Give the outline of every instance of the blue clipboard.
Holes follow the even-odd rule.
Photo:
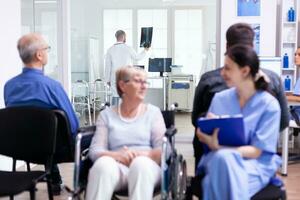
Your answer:
[[[247,144],[246,137],[245,139],[244,121],[242,116],[236,116],[238,117],[233,117],[215,118],[211,119],[207,118],[199,118],[197,122],[198,126],[202,132],[210,135],[214,132],[212,131],[216,128],[219,128],[219,132],[218,136],[219,142],[220,145],[229,146],[242,146]],[[208,147],[205,144],[205,152],[209,151]]]

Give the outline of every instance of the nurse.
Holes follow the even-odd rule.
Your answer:
[[[268,81],[259,70],[259,61],[255,52],[250,46],[240,45],[235,45],[228,49],[225,55],[225,64],[221,72],[221,74],[227,85],[232,88],[217,93],[214,97],[210,106],[207,118],[217,115],[231,115],[242,114],[244,119],[245,131],[248,145],[237,147],[227,147],[219,145],[218,138],[218,130],[215,129],[213,135],[209,136],[197,129],[197,136],[201,142],[207,144],[211,151],[202,157],[198,165],[198,172],[205,174],[202,184],[203,200],[242,200],[249,199],[260,190],[269,184],[271,177],[273,177],[281,163],[281,159],[276,153],[276,147],[279,134],[280,114],[280,108],[276,99],[267,91]]]
[[[300,47],[298,47],[294,55],[294,63],[297,68],[300,67]],[[299,96],[300,96],[300,78],[298,78],[294,87],[294,91],[293,94]]]
[[[300,47],[298,47],[294,55],[294,62],[296,66],[300,67]]]

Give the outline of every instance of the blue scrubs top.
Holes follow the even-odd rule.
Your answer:
[[[22,73],[15,77],[11,79],[5,84],[4,89],[4,98],[6,107],[17,106],[34,106],[52,109],[56,109],[63,110],[66,114],[69,120],[73,137],[76,135],[79,124],[78,120],[74,112],[73,108],[67,95],[62,87],[60,83],[44,75],[42,70],[24,67]]]
[[[261,156],[257,160],[258,164],[262,164],[262,168],[266,170],[271,169],[278,168],[280,163],[274,162],[268,162],[273,159],[280,160],[278,155],[276,153],[276,149],[279,135],[280,115],[280,107],[278,102],[272,95],[267,92],[263,91],[257,91],[248,101],[243,108],[240,107],[239,102],[238,95],[235,88],[232,88],[216,94],[212,101],[209,111],[217,115],[231,115],[242,114],[244,118],[245,131],[246,137],[248,140],[248,144],[255,146],[263,151]]]

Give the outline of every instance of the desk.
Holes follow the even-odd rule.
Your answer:
[[[193,75],[189,74],[179,74],[177,75],[170,75],[168,79],[168,85],[167,89],[168,91],[167,95],[168,99],[168,105],[170,105],[174,103],[174,102],[178,103],[178,105],[177,109],[180,110],[191,112],[192,110],[194,96],[195,88],[195,79]]]
[[[162,110],[166,110],[166,103],[167,95],[166,93],[167,89],[167,84],[166,84],[168,77],[148,77],[149,86],[145,98],[145,102],[151,103],[152,104],[158,107]]]
[[[289,107],[291,105],[300,105],[300,96],[297,96],[290,94],[286,96],[288,103]]]
[[[294,120],[290,120],[289,125],[289,127],[284,130],[283,129],[282,136],[282,166],[281,171],[282,175],[286,176],[287,174],[288,156],[288,144],[289,128],[296,128],[298,127],[295,122]],[[287,94],[286,97],[288,102],[288,106],[296,105],[300,105],[300,96],[296,96],[291,94]]]

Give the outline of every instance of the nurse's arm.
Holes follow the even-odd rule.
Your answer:
[[[262,151],[262,150],[254,146],[248,145],[244,146],[237,147],[237,151],[241,153],[242,157],[246,158],[250,158],[254,159],[259,157],[261,155]]]

